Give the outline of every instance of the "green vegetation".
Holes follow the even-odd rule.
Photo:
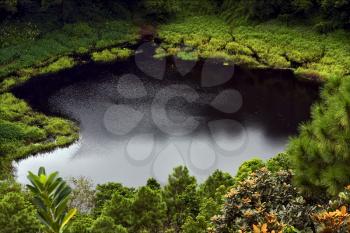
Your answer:
[[[324,232],[349,232],[350,182],[349,164],[350,118],[350,31],[350,0],[291,0],[283,1],[203,0],[146,0],[140,1],[112,0],[57,0],[5,0],[0,3],[0,179],[9,179],[0,182],[0,233],[25,232],[97,233],[102,232],[120,233],[133,232],[137,233],[178,232],[192,233],[211,232]],[[267,161],[255,159],[243,163],[235,177],[217,170],[203,184],[198,184],[185,167],[177,167],[170,176],[167,184],[163,187],[154,179],[149,179],[146,185],[138,188],[129,188],[117,183],[100,184],[95,188],[85,180],[73,180],[73,192],[55,172],[47,177],[42,169],[37,176],[30,174],[32,185],[29,192],[11,180],[13,160],[23,159],[27,156],[70,144],[78,139],[78,129],[73,122],[34,112],[24,101],[17,99],[10,93],[11,88],[39,75],[50,74],[82,64],[89,60],[97,62],[109,62],[130,57],[134,53],[128,47],[137,43],[139,37],[135,23],[144,24],[148,21],[161,24],[157,26],[161,48],[157,49],[156,57],[174,55],[184,60],[212,58],[253,68],[291,69],[298,77],[325,83],[321,96],[321,101],[312,107],[312,120],[300,126],[300,135],[291,139],[287,152]],[[73,218],[75,207],[80,212]]]
[[[349,33],[344,31],[340,30],[324,35],[317,32],[309,26],[304,25],[288,26],[278,21],[273,21],[262,24],[232,24],[232,29],[223,19],[213,16],[199,16],[194,17],[190,17],[160,26],[159,31],[159,36],[162,41],[162,50],[158,50],[158,56],[175,55],[185,59],[189,57],[195,58],[216,58],[242,65],[254,68],[256,67],[260,68],[293,69],[298,76],[314,80],[327,79],[333,76],[338,76],[342,77],[350,72],[350,44],[348,43]]]
[[[52,150],[53,148],[67,146],[78,139],[78,129],[73,122],[53,117],[48,117],[42,114],[36,113],[23,101],[15,98],[12,94],[8,93],[0,94],[0,154],[1,158],[0,162],[1,178],[7,177],[11,175],[12,168],[12,160],[20,159],[30,154],[35,154],[44,151]]]
[[[350,187],[346,188],[329,202],[322,199],[311,200],[304,197],[297,187],[292,184],[293,173],[289,170],[279,170],[272,171],[264,166],[252,172],[248,173],[246,178],[240,181],[226,173],[215,171],[204,183],[197,185],[196,179],[190,175],[186,167],[176,167],[169,176],[168,183],[162,187],[152,177],[148,180],[147,184],[136,189],[125,187],[117,183],[110,183],[99,185],[95,189],[84,180],[85,185],[75,185],[72,191],[56,172],[46,176],[42,167],[37,176],[30,172],[28,177],[33,185],[28,186],[29,192],[13,181],[7,181],[0,183],[0,213],[1,217],[0,222],[6,225],[0,231],[5,233],[16,232],[42,232],[49,233],[53,232],[76,233],[122,233],[133,232],[137,233],[180,232],[191,233],[214,232],[226,233],[231,232],[313,232],[313,228],[320,232],[347,232],[349,225],[347,210],[350,204]],[[90,214],[79,211],[75,217],[71,218],[75,212],[69,204],[72,199],[84,206],[88,206],[93,202]],[[86,195],[74,196],[74,193],[87,192],[91,198],[86,198]]]
[[[267,20],[277,18],[284,21],[302,21],[306,22],[311,21],[312,25],[321,32],[328,32],[337,28],[348,28],[350,21],[350,15],[349,11],[350,5],[349,1],[325,0],[316,1],[308,0],[292,0],[280,1],[276,0],[268,1],[252,0],[248,2],[243,0],[224,0],[222,7],[223,15],[229,22],[237,21],[237,17],[244,16],[246,20],[266,21]]]
[[[55,233],[63,233],[67,227],[69,222],[73,218],[77,211],[76,209],[72,209],[68,210],[67,205],[70,197],[71,189],[62,178],[58,178],[58,172],[47,175],[45,170],[42,166],[38,171],[38,175],[29,172],[28,178],[32,185],[27,185],[27,188],[32,192],[33,196],[33,202],[37,208],[39,218],[45,227],[45,231]]]
[[[136,42],[137,36],[135,27],[124,21],[117,20],[100,23],[91,24],[85,23],[81,23],[67,24],[61,28],[45,34],[40,37],[33,40],[25,41],[19,41],[19,43],[11,43],[19,40],[17,38],[7,44],[7,46],[0,47],[0,80],[5,79],[0,85],[2,91],[7,91],[10,86],[8,82],[16,83],[37,75],[50,73],[69,68],[80,62],[74,59],[77,55],[93,53],[107,47],[116,47],[112,52],[117,54],[116,58],[129,56],[132,54],[118,48],[118,46],[127,43],[132,44]],[[18,33],[18,35],[11,35],[14,37],[21,37],[20,31],[11,31],[11,33]],[[22,51],[26,51],[24,54]]]
[[[322,98],[321,102],[313,106],[312,111],[312,121],[300,127],[300,135],[292,140],[290,143],[288,152],[293,163],[296,174],[296,183],[309,193],[322,193],[326,190],[329,194],[334,195],[343,189],[343,187],[349,184],[350,179],[350,175],[348,171],[348,166],[350,162],[348,155],[349,153],[349,124],[350,120],[349,115],[350,107],[350,82],[348,77],[343,78],[333,78],[327,82],[321,94]]]
[[[92,53],[92,59],[97,62],[112,62],[112,61],[125,59],[129,57],[133,54],[133,51],[129,49],[123,48],[124,49],[117,48],[113,48],[110,50],[106,49],[100,52],[96,52]]]
[[[0,232],[5,233],[15,232],[22,233],[37,233],[41,228],[41,227],[37,218],[35,209],[31,203],[27,200],[22,193],[10,192],[2,195],[0,199],[0,223],[1,227]]]
[[[35,76],[54,73],[84,63],[83,56],[88,56],[97,61],[108,61],[105,50],[112,55],[114,59],[124,59],[132,55],[132,51],[120,48],[134,43],[138,40],[137,28],[129,21],[128,17],[116,16],[111,11],[119,6],[108,6],[110,11],[106,12],[106,7],[96,6],[96,12],[90,12],[91,15],[74,14],[68,11],[53,17],[49,9],[61,7],[52,1],[42,1],[41,9],[27,17],[20,6],[24,7],[29,2],[15,1],[0,2],[0,12],[8,14],[8,18],[0,20],[0,137],[0,163],[1,179],[12,174],[12,161],[24,158],[29,155],[33,155],[45,151],[51,150],[57,147],[67,146],[78,139],[78,129],[73,122],[53,117],[48,117],[35,112],[24,102],[17,99],[8,92],[15,86],[25,82]],[[60,22],[66,21],[65,14],[70,14],[70,22]],[[11,15],[14,13],[21,15],[19,16]]]

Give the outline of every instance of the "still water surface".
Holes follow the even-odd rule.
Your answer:
[[[80,126],[81,140],[70,147],[34,156],[16,163],[18,181],[25,183],[28,170],[36,171],[42,165],[50,171],[59,171],[62,177],[83,176],[91,178],[95,184],[111,181],[120,182],[129,186],[143,185],[149,177],[153,176],[162,183],[166,182],[167,176],[175,166],[186,165],[201,182],[217,168],[235,175],[240,163],[254,157],[267,159],[284,150],[289,137],[296,134],[299,123],[308,119],[311,105],[317,97],[318,86],[307,83],[297,82],[288,71],[251,71],[213,61],[189,62],[178,61],[171,58],[159,61],[149,61],[141,56],[113,64],[106,65],[90,64],[50,76],[39,77],[14,90],[15,95],[26,100],[37,110],[47,114],[64,116],[77,121]]]

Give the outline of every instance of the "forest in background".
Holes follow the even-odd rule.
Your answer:
[[[350,11],[350,0],[295,0],[291,1],[237,0],[208,0],[202,1],[168,0],[120,1],[104,0],[97,1],[69,0],[1,0],[0,5],[0,166],[2,181],[0,185],[0,232],[76,232],[103,233],[138,232],[184,232],[188,233],[215,232],[252,232],[256,233],[279,232],[349,232],[350,178],[350,147],[350,45],[349,41]],[[217,170],[202,185],[197,183],[184,167],[176,168],[165,186],[161,187],[154,179],[150,179],[144,187],[130,188],[118,183],[101,184],[94,189],[87,179],[76,179],[70,182],[71,189],[67,188],[62,196],[57,193],[56,202],[60,216],[68,216],[75,207],[78,211],[64,230],[56,230],[64,218],[47,224],[36,217],[38,212],[45,215],[45,207],[52,196],[40,203],[41,196],[33,188],[25,189],[13,180],[12,161],[24,158],[29,155],[71,144],[78,139],[78,128],[74,123],[64,119],[51,117],[35,112],[23,101],[16,98],[11,94],[11,88],[39,75],[54,73],[79,64],[79,56],[89,56],[94,62],[109,62],[125,58],[134,54],[127,46],[137,43],[140,38],[138,28],[146,23],[156,26],[162,49],[157,53],[159,57],[173,55],[188,60],[214,57],[252,68],[288,68],[307,80],[322,82],[321,100],[312,107],[312,120],[301,125],[299,135],[291,140],[286,152],[266,162],[256,159],[243,163],[235,177]],[[42,173],[42,179],[34,182],[39,190],[50,183]]]

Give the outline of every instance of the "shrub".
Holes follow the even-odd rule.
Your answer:
[[[39,73],[44,74],[54,73],[64,69],[67,69],[72,67],[76,64],[75,63],[74,59],[66,56],[60,58],[56,61],[44,67],[39,69]]]
[[[132,51],[128,49],[124,49],[114,48],[110,50],[107,49],[100,52],[96,52],[92,53],[92,59],[97,62],[110,62],[119,59],[125,59],[131,56],[132,55]]]
[[[22,194],[18,193],[10,192],[0,198],[0,227],[1,225],[0,232],[3,233],[36,233],[40,231],[41,227],[37,218],[37,214],[34,207],[24,198]]]
[[[235,180],[239,182],[239,181],[243,181],[245,179],[252,173],[265,166],[264,162],[260,159],[259,158],[255,158],[244,162],[241,164],[235,177]]]
[[[309,218],[309,214],[314,211],[314,207],[306,202],[306,200],[301,196],[296,188],[291,185],[292,174],[288,171],[280,171],[276,173],[272,173],[265,168],[262,168],[251,174],[243,181],[242,181],[226,195],[226,200],[221,215],[213,217],[213,221],[215,228],[215,232],[225,233],[228,232],[235,232],[241,230],[245,232],[251,231],[254,225],[261,228],[266,223],[269,230],[281,231],[285,225],[293,226],[299,229],[306,229],[312,225],[312,223]]]
[[[341,208],[334,211],[328,212],[321,212],[313,215],[313,220],[316,222],[317,226],[317,232],[324,233],[332,233],[349,232],[350,230],[350,222],[349,215],[347,211],[347,207],[343,206]]]

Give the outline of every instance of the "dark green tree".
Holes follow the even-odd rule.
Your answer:
[[[215,198],[217,193],[217,189],[222,186],[226,187],[228,189],[227,190],[234,185],[235,181],[233,177],[228,173],[223,172],[219,170],[215,170],[207,179],[204,183],[200,185],[199,192],[202,199],[206,197],[210,198],[208,197]]]
[[[28,201],[25,198],[21,193],[14,192],[10,192],[0,198],[0,233],[37,233],[41,228],[40,224],[37,218],[37,213],[33,205]]]
[[[161,188],[161,186],[156,179],[152,178],[149,178],[147,181],[147,185],[145,186],[147,186],[154,190],[160,190]]]
[[[322,92],[322,101],[314,106],[312,110],[312,121],[301,126],[299,136],[291,140],[289,145],[288,152],[291,161],[295,172],[295,183],[300,186],[303,190],[310,194],[323,194],[326,190],[328,194],[335,195],[345,187],[350,184],[350,175],[349,171],[350,161],[350,149],[349,145],[350,137],[350,80],[347,78],[335,78],[328,80]]]
[[[140,232],[144,231],[156,233],[158,232],[162,232],[162,228],[164,224],[166,217],[166,204],[163,199],[159,190],[154,190],[149,187],[145,186],[140,188],[136,194],[132,207],[132,212],[133,212],[131,232]]]
[[[170,176],[169,174],[168,183],[164,188],[163,194],[168,208],[167,212],[168,220],[169,224],[178,232],[179,232],[186,219],[187,215],[197,216],[198,212],[198,208],[199,202],[198,202],[196,186],[197,186],[196,179],[192,176],[190,176],[189,171],[186,167],[180,166],[181,167],[176,167]]]
[[[120,192],[116,191],[113,195],[111,200],[107,202],[106,203],[102,212],[102,215],[110,217],[114,220],[114,224],[119,225],[121,225],[128,228],[132,226],[133,222],[133,214],[132,210],[133,202],[133,197],[128,197],[124,195]]]
[[[95,216],[97,216],[101,214],[103,208],[105,203],[110,200],[112,199],[113,195],[117,192],[122,196],[124,196],[128,198],[133,196],[134,194],[134,189],[132,188],[124,187],[122,184],[118,183],[114,183],[110,182],[110,183],[103,184],[101,185],[97,185],[96,189],[95,198],[95,207],[93,213],[94,211]]]
[[[114,224],[114,220],[110,217],[102,215],[98,218],[97,218],[93,224],[91,229],[91,233],[126,233],[128,232],[126,228],[125,228],[120,225],[116,225]]]

